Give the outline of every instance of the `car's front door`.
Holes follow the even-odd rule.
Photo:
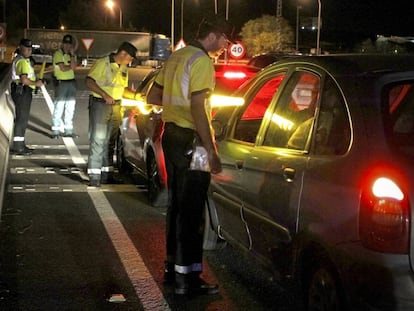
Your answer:
[[[243,176],[242,182],[244,197],[244,206],[243,213],[251,234],[252,250],[262,259],[273,263],[284,264],[282,260],[288,260],[287,251],[291,237],[296,230],[303,176],[308,160],[308,152],[315,120],[316,107],[320,92],[320,77],[311,71],[297,70],[290,75],[273,106],[273,110],[268,112],[261,129],[255,146],[246,157],[243,164]]]
[[[254,148],[257,136],[266,112],[274,99],[281,84],[285,76],[285,70],[274,75],[268,75],[258,83],[253,85],[245,95],[244,93],[245,105],[236,110],[231,121],[230,132],[228,138],[218,143],[222,161],[223,173],[217,176],[213,176],[214,180],[212,187],[212,195],[217,208],[220,226],[222,231],[227,234],[226,238],[229,238],[248,249],[251,249],[251,238],[249,229],[246,223],[243,208],[244,189],[243,184],[244,164]]]

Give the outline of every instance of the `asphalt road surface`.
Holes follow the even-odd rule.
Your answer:
[[[78,89],[75,123],[75,132],[81,136],[77,139],[68,138],[52,139],[50,128],[50,111],[40,91],[34,95],[29,126],[26,137],[26,143],[35,150],[32,156],[10,156],[8,177],[0,227],[0,310],[262,310],[294,310],[294,297],[272,280],[268,274],[229,247],[216,251],[205,252],[205,262],[203,275],[208,281],[220,283],[220,294],[207,297],[175,297],[173,289],[163,285],[165,209],[151,207],[147,202],[145,182],[138,175],[120,176],[124,182],[114,185],[104,185],[99,189],[87,187],[86,167],[88,150],[87,128],[88,124],[87,93],[83,81],[87,70],[81,68],[77,71]],[[137,84],[148,69],[133,69],[130,73],[130,81]],[[48,86],[49,92],[53,99],[53,86]]]

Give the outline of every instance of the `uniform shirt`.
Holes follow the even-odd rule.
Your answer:
[[[195,129],[194,121],[191,112],[191,95],[200,92],[205,91],[209,92],[214,89],[215,83],[214,66],[206,51],[202,47],[197,44],[193,44],[172,53],[156,78],[155,82],[163,88],[163,100],[162,98],[163,110],[162,117],[165,122],[172,122],[181,127]],[[207,116],[211,117],[211,108],[205,101]]]
[[[75,77],[74,71],[71,69],[66,71],[62,71],[59,66],[59,64],[70,65],[71,63],[71,58],[70,54],[66,53],[61,49],[59,49],[54,53],[53,58],[54,74],[57,80],[73,80]]]
[[[114,59],[114,55],[112,54],[97,60],[92,67],[88,74],[88,77],[92,78],[97,84],[100,87],[107,93],[115,100],[121,100],[125,88],[128,87],[128,72],[126,66],[121,66],[116,63]],[[102,98],[99,94],[92,92],[92,95],[95,97]]]
[[[36,81],[36,77],[34,69],[31,64],[30,59],[31,58],[20,57],[16,57],[15,61],[13,63],[13,67],[14,67],[12,71],[14,71],[15,75],[13,82],[17,83],[17,84],[21,83],[20,75],[27,75],[28,79],[32,81]],[[29,85],[30,88],[35,89],[35,85]]]

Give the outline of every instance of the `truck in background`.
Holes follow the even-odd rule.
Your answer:
[[[84,65],[117,50],[118,46],[124,41],[128,41],[138,49],[135,65],[144,65],[159,66],[171,53],[171,46],[170,39],[164,35],[160,34],[154,34],[143,32],[102,31],[90,30],[76,30],[64,31],[60,30],[31,28],[25,30],[25,37],[30,38],[34,44],[39,45],[41,50],[45,53],[51,55],[61,46],[62,37],[66,34],[71,34],[75,42],[75,49],[78,60]]]

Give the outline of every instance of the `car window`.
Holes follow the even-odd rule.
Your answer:
[[[389,126],[388,129],[392,142],[403,150],[411,155],[414,154],[414,98],[414,84],[413,80],[408,82],[403,82],[391,85],[385,88],[386,114]]]
[[[298,150],[304,150],[308,143],[312,126],[313,127],[315,110],[317,101],[320,95],[320,77],[313,73],[302,71],[297,71],[291,76],[279,98],[274,111],[271,116],[271,121],[264,137],[263,145],[274,147],[288,148]]]
[[[269,78],[262,83],[262,84],[250,98],[252,99],[245,105],[245,109],[242,111],[241,115],[236,123],[233,138],[239,140],[250,143],[254,143],[264,116],[272,100],[277,92],[280,85],[286,73],[279,73],[277,76]]]
[[[316,128],[313,153],[323,155],[339,155],[343,154],[348,150],[351,138],[351,129],[347,111],[343,97],[336,84],[332,80],[331,78],[327,78],[324,84],[321,99],[319,112],[316,124]]]

